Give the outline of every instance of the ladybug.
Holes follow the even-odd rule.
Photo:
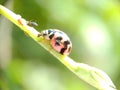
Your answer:
[[[45,39],[50,40],[50,44],[52,47],[54,49],[58,52],[63,55],[69,55],[69,53],[70,53],[72,48],[72,44],[68,36],[63,32],[57,29],[47,29],[49,30],[44,30],[40,33]]]

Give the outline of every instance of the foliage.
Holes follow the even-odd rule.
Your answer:
[[[78,0],[74,1],[70,0],[65,1],[61,0],[48,0],[50,1],[44,0],[27,1],[19,0],[15,0],[13,3],[15,12],[20,14],[25,18],[28,20],[34,20],[40,25],[36,28],[40,30],[40,31],[47,28],[58,28],[63,30],[68,33],[68,34],[72,40],[73,44],[73,48],[72,52],[70,56],[76,60],[82,60],[78,62],[83,62],[91,65],[100,68],[109,74],[114,81],[118,88],[119,88],[119,50],[120,52],[119,43],[119,27],[120,21],[119,2],[115,1],[101,0],[99,1],[95,0],[94,3],[89,0],[82,1]],[[82,82],[80,83],[74,75],[73,75],[62,66],[61,65],[55,58],[51,57],[51,55],[34,42],[28,37],[24,37],[26,36],[19,30],[13,30],[12,38],[13,40],[12,55],[13,57],[9,60],[11,60],[8,67],[4,70],[0,78],[2,77],[2,80],[7,78],[9,78],[0,84],[4,88],[11,86],[11,90],[13,90],[12,88],[16,87],[18,90],[22,88],[26,89],[30,89],[32,90],[38,88],[40,88],[40,90],[48,90],[46,89],[56,90],[56,88],[67,90],[81,90],[90,90],[90,86],[86,87],[88,86]],[[54,85],[50,85],[51,83],[48,78],[44,79],[52,74],[50,73],[54,73]],[[43,71],[43,75],[42,76],[39,70],[39,66],[41,71]],[[44,76],[43,80],[37,78]],[[2,53],[0,57],[5,56],[4,54],[6,53]],[[45,88],[46,84],[50,86],[48,87],[50,88]],[[41,84],[37,83],[38,80],[41,81]],[[18,28],[14,26],[13,29],[18,29]],[[36,80],[33,82],[28,80]],[[62,78],[62,82],[60,78]],[[44,80],[44,84],[42,83]],[[36,84],[32,84],[36,82]],[[55,89],[52,87],[56,87]],[[91,88],[91,90],[93,90],[93,88]],[[6,25],[5,23],[4,28]],[[45,76],[47,74],[48,76]],[[5,30],[8,31],[10,30]],[[4,48],[6,47],[1,47]],[[52,61],[50,60],[53,59]],[[65,78],[67,77],[68,79]]]

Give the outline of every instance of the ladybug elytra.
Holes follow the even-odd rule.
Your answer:
[[[58,52],[62,54],[63,55],[69,55],[69,53],[70,53],[72,48],[72,44],[68,36],[63,32],[57,29],[49,29],[47,30],[43,30],[41,33],[41,34],[45,39],[50,40],[50,44],[52,47],[53,48]]]

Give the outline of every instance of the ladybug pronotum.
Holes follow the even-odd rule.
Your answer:
[[[45,39],[50,40],[50,44],[52,47],[54,49],[58,52],[63,55],[69,55],[69,53],[70,53],[72,48],[72,44],[68,36],[63,32],[57,29],[47,29],[49,30],[45,30],[41,32],[41,34]]]

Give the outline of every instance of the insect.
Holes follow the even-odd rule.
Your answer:
[[[37,26],[39,25],[35,22],[31,21],[26,21],[25,19],[21,18],[19,20],[18,18],[18,23],[22,25],[27,25],[33,27]]]
[[[50,44],[52,47],[53,48],[58,52],[63,55],[69,55],[69,53],[70,53],[72,48],[72,44],[68,36],[63,32],[57,29],[47,29],[49,30],[45,30],[41,32],[41,34],[45,39],[50,40]]]
[[[28,25],[32,27],[38,26],[38,24],[37,23],[32,21],[28,21],[27,24]]]

